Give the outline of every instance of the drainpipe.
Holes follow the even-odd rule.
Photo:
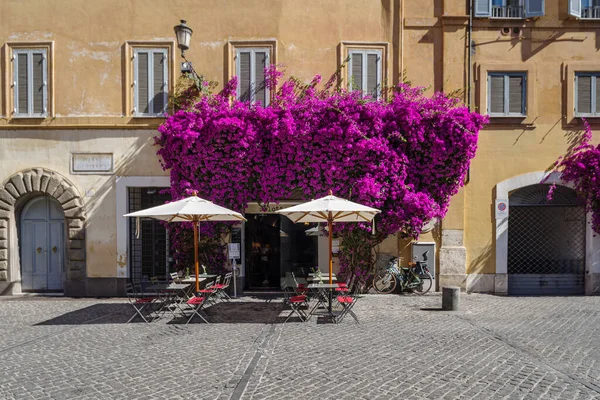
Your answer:
[[[471,60],[471,56],[473,48],[472,43],[472,36],[473,14],[473,0],[469,0],[469,12],[468,35],[468,44],[467,67],[467,106],[470,112],[472,111],[471,107],[472,103],[471,98],[472,76],[471,78],[472,71]],[[470,181],[470,171],[471,167],[467,168],[467,172],[464,183],[466,186]]]
[[[473,48],[472,43],[472,36],[473,14],[473,0],[469,0],[469,12],[468,35],[468,44],[467,67],[467,106],[470,112],[471,110],[471,103],[472,105],[471,96],[471,69],[472,71],[471,62],[471,56]]]

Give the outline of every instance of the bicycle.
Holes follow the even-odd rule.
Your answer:
[[[417,261],[409,264],[408,268],[398,267],[398,258],[394,257],[389,261],[388,266],[376,273],[373,279],[373,288],[377,293],[386,294],[392,293],[400,282],[400,291],[406,291],[411,290],[420,295],[427,293],[431,288],[433,284],[433,278],[426,264],[428,251],[423,254],[424,261]]]

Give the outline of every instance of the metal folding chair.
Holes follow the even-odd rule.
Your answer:
[[[289,305],[291,310],[289,314],[284,321],[284,323],[288,321],[294,314],[298,315],[298,316],[302,322],[307,321],[309,317],[307,313],[302,308],[308,305],[308,299],[306,295],[296,295],[295,292],[292,292],[286,287],[283,292],[284,294],[284,304]]]
[[[132,305],[136,312],[127,322],[128,324],[132,321],[138,316],[142,318],[144,322],[149,323],[147,317],[152,317],[152,312],[145,316],[143,312],[146,308],[151,307],[151,305],[155,299],[154,297],[143,297],[141,292],[137,293],[132,283],[126,283],[126,293],[129,301],[131,305]]]
[[[343,295],[337,296],[338,303],[342,306],[342,310],[335,316],[334,321],[337,323],[341,322],[345,317],[346,315],[350,314],[358,324],[359,321],[356,315],[352,310],[356,304],[360,296],[364,289],[364,283],[359,281],[355,281],[354,290],[348,295]]]
[[[195,296],[186,301],[187,309],[192,309],[192,313],[188,319],[186,325],[190,323],[195,316],[200,317],[205,323],[209,323],[200,313],[201,309],[203,308],[206,303],[206,298],[202,296]],[[181,313],[185,316],[184,308]]]
[[[229,301],[231,300],[230,296],[226,293],[226,289],[229,287],[231,279],[232,279],[232,273],[227,273],[225,276],[222,284],[217,283],[212,286],[216,291],[215,295],[225,300]]]

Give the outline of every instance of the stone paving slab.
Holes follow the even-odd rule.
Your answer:
[[[168,315],[151,323],[125,323],[134,310],[124,299],[97,300],[93,299],[26,298],[0,299],[0,399],[354,399],[600,399],[600,297],[499,297],[487,295],[462,295],[460,312],[440,312],[441,296],[435,293],[426,296],[364,295],[355,308],[360,324],[348,318],[338,325],[328,324],[315,317],[306,323],[296,322],[281,323],[286,313],[279,299],[245,297],[209,308],[206,312],[212,324],[193,323],[186,326],[172,320]]]

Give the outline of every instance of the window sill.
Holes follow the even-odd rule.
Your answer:
[[[164,119],[168,116],[167,115],[163,114],[158,114],[154,115],[150,114],[135,114],[131,115],[132,118],[141,119]]]
[[[522,129],[534,129],[535,127],[534,121],[525,116],[515,117],[517,116],[489,116],[489,122],[488,126],[496,128],[501,127],[510,127]]]
[[[13,119],[19,119],[17,120],[30,119],[41,120],[49,118],[49,116],[47,115],[14,115],[10,118]]]

